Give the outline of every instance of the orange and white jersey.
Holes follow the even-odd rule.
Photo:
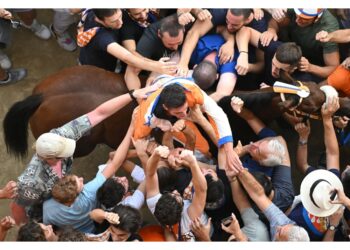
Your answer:
[[[188,107],[191,108],[198,104],[200,105],[202,111],[208,115],[209,121],[212,125],[217,135],[219,147],[226,143],[234,141],[233,140],[231,129],[226,115],[219,105],[195,84],[192,78],[175,77],[164,75],[162,75],[155,79],[156,85],[161,83],[161,87],[157,91],[150,93],[147,99],[143,100],[139,106],[139,111],[135,119],[135,125],[134,138],[137,139],[143,138],[149,135],[152,128],[151,120],[154,115],[155,108],[158,103],[160,94],[164,87],[173,84],[178,84],[185,88],[185,91]]]

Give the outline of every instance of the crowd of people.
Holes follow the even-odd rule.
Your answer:
[[[61,48],[70,51],[79,50],[78,65],[91,65],[123,75],[129,92],[106,101],[87,113],[38,137],[35,143],[35,154],[16,181],[10,181],[0,191],[0,199],[11,199],[11,215],[0,220],[0,240],[5,240],[7,231],[17,224],[19,228],[17,241],[350,241],[350,166],[339,166],[339,147],[350,146],[350,117],[334,115],[340,107],[339,97],[350,97],[350,9],[153,9],[141,8],[136,9],[54,9],[53,23],[49,28],[37,21],[35,10],[0,10],[0,49],[10,45],[11,28],[18,22],[43,40],[54,36]],[[292,166],[286,140],[265,124],[236,95],[231,98],[231,109],[252,128],[259,140],[246,145],[234,141],[233,135],[241,131],[232,131],[226,114],[216,102],[238,90],[254,90],[271,86],[277,81],[312,81],[322,86],[327,98],[320,111],[324,132],[325,160],[320,166],[309,166],[308,161],[308,140],[311,129],[309,120],[292,118],[287,113],[283,117],[291,130],[295,130],[299,136],[296,152],[296,166]],[[137,104],[124,139],[105,164],[98,166],[96,176],[87,182],[81,177],[71,174],[76,142],[93,128],[131,102]],[[22,68],[12,69],[9,57],[0,51],[0,86],[23,80],[27,71]],[[145,225],[141,209],[146,205],[155,219],[155,225]],[[305,176],[300,186],[296,188],[292,179],[292,167]],[[76,40],[67,31],[71,25],[77,25]],[[128,182],[132,180],[137,184],[137,189],[132,191]],[[15,12],[22,21],[15,21]],[[121,176],[120,168],[128,175]],[[295,190],[300,190],[300,194],[295,196]],[[145,84],[140,79],[147,77]]]

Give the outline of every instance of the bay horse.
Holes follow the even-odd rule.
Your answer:
[[[122,75],[111,72],[92,66],[85,65],[67,68],[46,78],[35,87],[31,96],[14,104],[7,113],[3,122],[5,142],[8,152],[18,157],[26,156],[28,145],[28,122],[35,138],[42,134],[60,126],[92,110],[105,101],[128,92]],[[126,132],[131,119],[131,114],[136,105],[131,103],[92,129],[90,133],[84,136],[78,141],[74,157],[86,156],[100,143],[106,144],[112,148],[116,148],[122,140]],[[259,118],[266,122],[280,116],[284,111],[296,104],[298,98],[292,95],[287,95],[287,99],[283,103],[278,94],[274,93],[269,88],[260,90],[247,92],[233,92],[245,101],[245,105],[256,113]],[[318,112],[325,99],[324,93],[318,89],[317,84],[305,83],[311,90],[310,96],[304,99],[298,109],[308,113]],[[238,133],[242,140],[247,126],[239,120],[230,107],[230,97],[225,97],[218,103],[228,115],[235,137]],[[346,114],[350,115],[350,104],[344,109]]]

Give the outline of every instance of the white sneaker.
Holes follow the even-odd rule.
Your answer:
[[[61,35],[57,35],[54,30],[53,26],[51,23],[50,28],[51,34],[56,38],[57,42],[58,43],[60,47],[66,50],[71,52],[75,50],[76,50],[77,46],[76,42],[73,39],[69,34],[68,32],[65,32]]]
[[[22,25],[27,28],[32,30],[36,36],[42,39],[46,40],[50,38],[51,36],[51,34],[49,30],[45,25],[38,23],[38,22],[35,18],[30,26],[23,24]]]
[[[0,51],[0,66],[1,68],[6,70],[7,69],[11,68],[12,64],[9,58],[4,52]]]

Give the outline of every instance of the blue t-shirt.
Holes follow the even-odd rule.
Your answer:
[[[236,74],[236,68],[235,70],[236,63],[238,56],[237,50],[234,51],[237,53],[235,53],[233,61],[224,64],[220,64],[219,61],[218,53],[220,49],[221,46],[226,42],[222,36],[218,34],[210,34],[202,37],[199,40],[196,47],[191,56],[190,63],[193,66],[202,62],[205,57],[212,52],[215,51],[217,52],[215,58],[215,63],[217,67],[217,72],[220,74],[227,73],[227,72]]]
[[[89,215],[92,210],[95,209],[97,204],[96,195],[98,188],[102,186],[106,179],[102,173],[98,172],[95,178],[91,181],[84,185],[82,192],[78,196],[72,205],[69,207],[58,202],[52,198],[44,202],[43,207],[43,223],[47,225],[51,224],[56,226],[61,227],[69,225],[78,230],[85,233],[93,233],[95,228],[94,224]]]
[[[107,46],[110,44],[115,42],[118,43],[118,37],[119,31],[117,30],[106,28],[101,25],[94,20],[95,16],[91,10],[87,16],[84,25],[84,31],[85,31],[94,27],[99,27],[99,28],[95,35],[85,47],[80,48],[79,60],[82,65],[93,65],[104,69],[110,71],[114,72],[115,68],[116,68],[117,58],[107,52]]]
[[[271,177],[273,172],[273,168],[261,166],[257,161],[253,160],[251,156],[248,154],[241,158],[241,162],[242,162],[244,168],[249,168],[247,169],[251,172],[255,172],[257,171],[262,172],[268,176],[270,176]],[[257,136],[258,136],[259,140],[264,138],[277,136],[277,135],[272,129],[265,127],[259,132]]]

